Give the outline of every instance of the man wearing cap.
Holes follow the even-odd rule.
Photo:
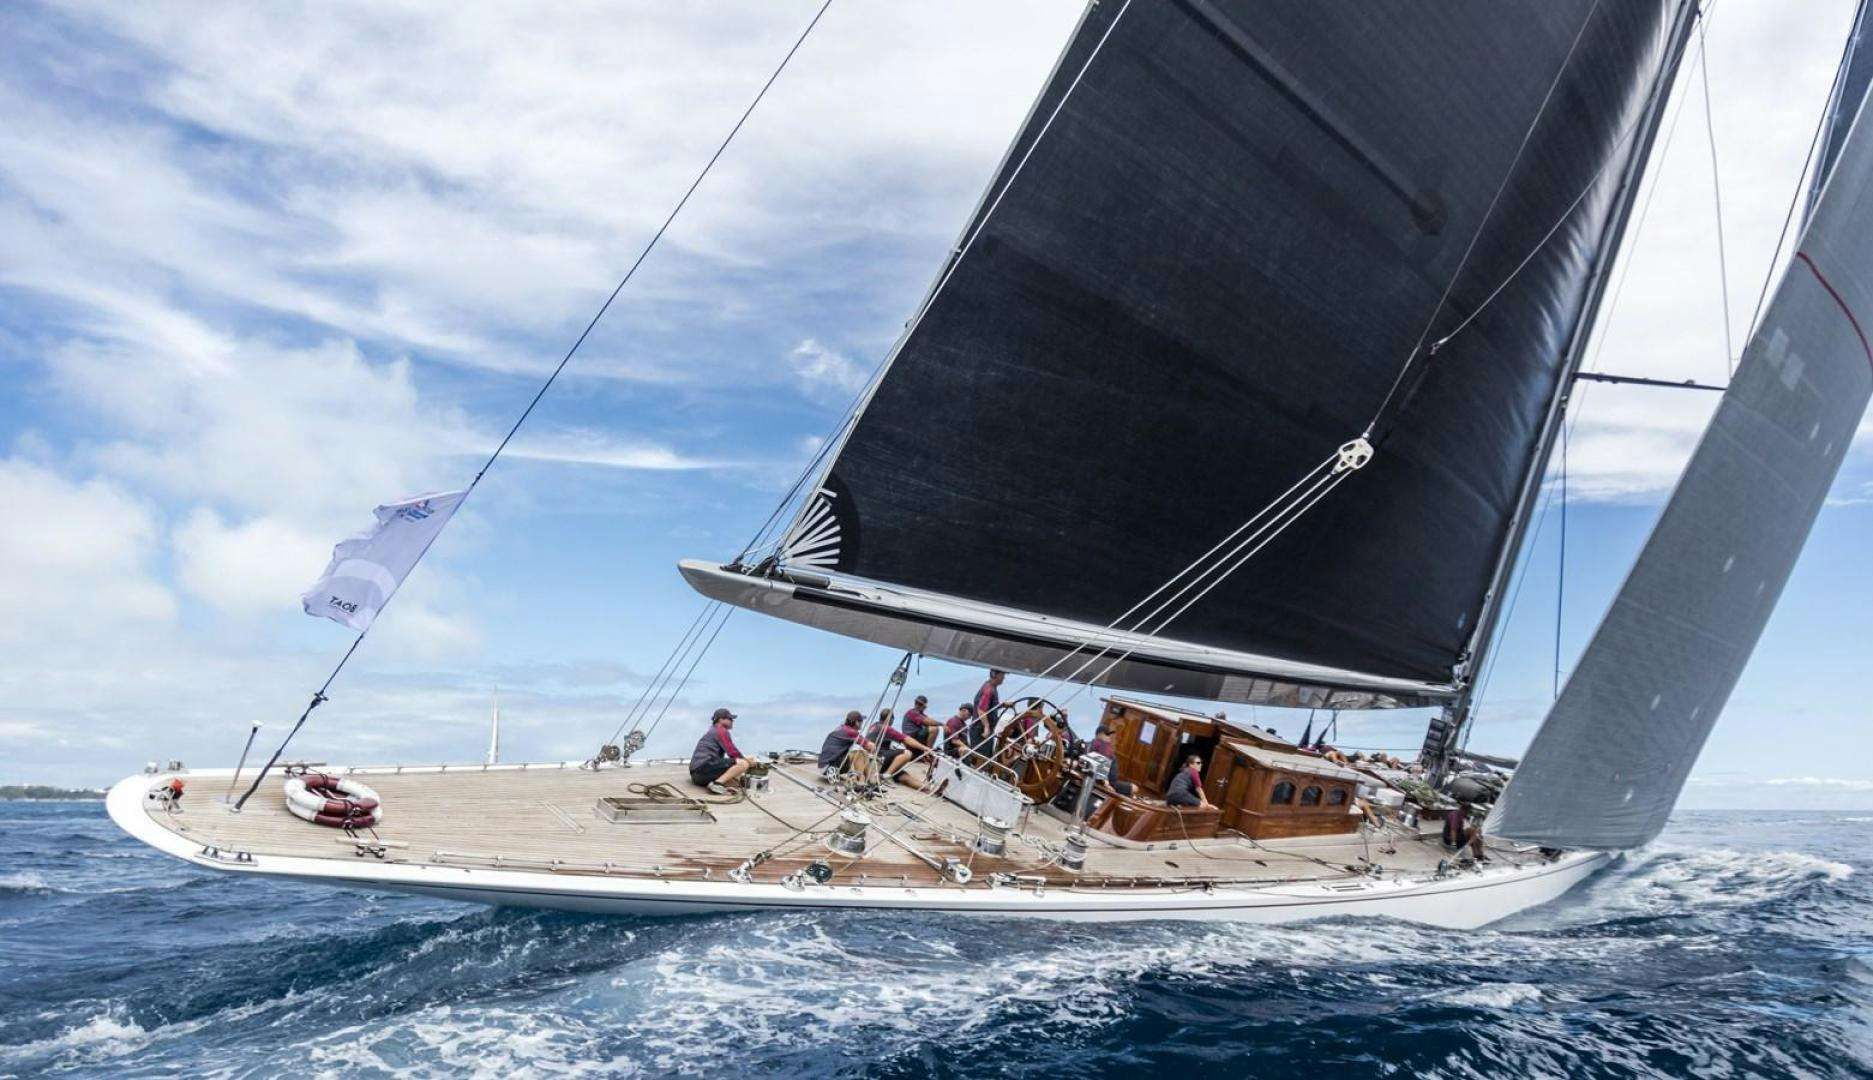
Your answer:
[[[929,746],[935,746],[938,742],[937,723],[928,716],[927,711],[928,700],[926,695],[917,695],[914,704],[903,716],[903,728],[905,734]]]
[[[966,702],[958,706],[956,713],[943,724],[943,749],[950,757],[961,757],[971,741],[969,730],[975,719],[975,713],[973,704]]]
[[[860,733],[864,720],[863,714],[855,710],[848,712],[840,726],[835,728],[824,740],[816,762],[817,766],[828,776],[844,771],[854,744],[866,745],[862,742]]]
[[[710,727],[697,742],[689,767],[691,782],[716,794],[729,794],[728,785],[736,783],[752,764],[737,748],[732,738],[732,730],[736,715],[726,708],[718,708],[713,713]]]

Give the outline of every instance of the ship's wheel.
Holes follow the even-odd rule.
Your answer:
[[[1002,703],[991,713],[997,733],[992,745],[990,771],[1005,777],[1038,805],[1051,801],[1064,786],[1068,748],[1071,738],[1064,711],[1041,697],[1026,697]]]

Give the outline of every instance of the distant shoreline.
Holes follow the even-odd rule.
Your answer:
[[[66,788],[47,785],[0,785],[0,801],[102,801],[106,796],[105,789],[75,788]]]

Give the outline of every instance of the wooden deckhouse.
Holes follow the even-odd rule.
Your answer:
[[[1114,795],[1091,820],[1094,827],[1137,841],[1200,839],[1234,831],[1256,839],[1344,834],[1356,831],[1361,818],[1354,801],[1358,785],[1366,779],[1360,773],[1300,752],[1300,747],[1269,730],[1171,706],[1115,696],[1107,699],[1101,723],[1112,725],[1117,778],[1131,786],[1131,793]],[[1162,802],[1169,783],[1191,753],[1204,761],[1203,788],[1213,808],[1173,808]]]

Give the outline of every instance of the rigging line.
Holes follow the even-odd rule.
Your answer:
[[[658,707],[659,700],[663,700],[662,709],[667,711],[680,689],[676,681],[678,670],[692,670],[706,652],[705,640],[713,641],[713,635],[709,629],[716,613],[711,611],[709,620],[704,622],[693,640],[685,646],[667,675],[656,688],[634,727],[641,730],[645,720],[649,719],[651,710]],[[648,740],[649,732],[643,731],[644,739]],[[726,605],[717,605],[718,609]],[[706,640],[704,634],[710,634]],[[666,691],[670,695],[665,699]]]
[[[272,754],[247,790],[234,805],[234,810],[239,811],[258,788],[271,769],[278,761],[293,738],[305,724],[312,711],[327,699],[326,692],[346,663],[359,647],[368,631],[368,626],[366,631],[360,632],[320,688],[313,696],[294,725]],[[391,598],[386,598],[386,606]]]
[[[1128,632],[1137,635],[1147,622],[1181,599],[1206,578],[1222,569],[1222,573],[1186,604],[1156,627],[1143,633],[1152,637],[1232,574],[1322,498],[1345,476],[1346,472],[1335,472],[1319,478],[1304,493],[1224,555],[1217,563],[1180,588],[1151,611],[1140,617]],[[1097,651],[1072,672],[1056,680],[1050,691],[1076,679],[1120,644],[1116,639]],[[1109,673],[1116,664],[1136,651],[1135,643],[1117,660],[1094,678],[1095,682]],[[1256,545],[1245,554],[1240,554],[1250,544]],[[1223,569],[1231,558],[1237,561]]]
[[[1598,321],[1599,336],[1594,344],[1592,356],[1582,369],[1587,371],[1597,370],[1600,358],[1604,351],[1613,315],[1617,312],[1624,285],[1630,276],[1633,259],[1629,256],[1623,260],[1611,294]],[[1663,180],[1662,167],[1652,170],[1651,181],[1631,230],[1633,238],[1625,244],[1628,251],[1635,250]],[[1674,139],[1678,124],[1690,95],[1686,92],[1678,95],[1658,150],[1652,156],[1653,166],[1659,166],[1667,158]]]
[[[1130,7],[1132,0],[1124,0],[1077,73],[990,202],[981,211],[979,218],[954,247],[949,261],[928,293],[907,321],[903,332],[890,352],[881,360],[872,377],[860,391],[852,406],[847,420],[824,445],[822,449],[839,447],[841,442],[838,436],[857,421],[889,366],[920,325],[922,320],[944,290],[965,255],[970,251],[1019,175],[1056,120]],[[744,557],[756,545],[752,542],[740,557]],[[776,509],[776,515],[786,506],[785,500]]]
[[[1303,504],[1296,507],[1289,517],[1255,547],[1244,554],[1222,574],[1177,610],[1148,632],[1149,637],[1157,635],[1198,602],[1276,538],[1349,476],[1353,470],[1344,470],[1334,474]],[[1096,684],[1137,650],[1134,645],[1117,657],[1098,674],[1083,684],[1059,704],[1062,709],[1076,699],[1090,685]]]
[[[1433,343],[1429,351],[1433,355],[1475,321],[1494,301],[1558,232],[1597,185],[1617,155],[1608,154],[1585,186],[1558,218],[1556,222],[1476,308],[1448,333]],[[1639,110],[1615,142],[1615,146],[1623,144],[1641,129],[1645,118],[1651,111],[1650,106]],[[1647,98],[1658,94],[1664,90],[1663,79],[1657,79]],[[1660,64],[1669,63],[1670,57],[1666,57]]]
[[[726,623],[737,609],[731,606],[725,606],[725,613],[706,642],[690,663],[681,680],[666,700],[656,719],[646,731],[646,742],[656,729],[693,674],[697,666],[707,654]]]
[[[1597,11],[1599,0],[1594,0],[1575,35],[1540,104],[1522,136],[1521,140],[1455,269],[1450,276],[1419,337],[1412,347],[1367,429],[1370,433],[1399,390],[1462,274],[1510,181],[1529,143],[1571,62],[1586,31]],[[1449,336],[1432,345],[1430,353],[1434,355]]]
[[[1066,653],[1031,678],[1010,696],[1020,697],[1078,654],[1088,648],[1106,632],[1117,630],[1122,634],[1133,632],[1119,629],[1123,623],[1167,589],[1209,560],[1219,551],[1236,540],[1240,535],[1306,485],[1323,469],[1328,468],[1337,457],[1337,452],[1313,467],[1298,481],[1202,554],[1102,628],[1099,632]]]
[[[466,501],[559,376],[682,210],[831,5],[832,0],[825,0],[654,234],[641,250],[626,272],[474,476],[457,505]],[[234,806],[239,810],[255,791],[315,708],[326,699],[326,692],[360,646],[368,632],[368,625],[353,641],[249,789]],[[420,562],[440,534],[439,529],[419,553],[412,567]],[[378,616],[394,596],[394,592],[379,608]]]
[[[1021,697],[1065,664],[1103,638],[1104,633],[1116,630],[1122,635],[1133,633],[1151,614],[1143,615],[1131,629],[1120,629],[1121,625],[1162,593],[1199,567],[1209,562],[1216,553],[1237,540],[1243,532],[1290,500],[1296,491],[1314,481],[1317,475],[1337,460],[1337,452],[1312,468],[1295,483],[1204,553],[1187,565],[1092,636],[1058,658],[1012,693],[1011,698]],[[1115,636],[1099,655],[1107,651],[1119,640]],[[1072,674],[1084,672],[1086,664]],[[1200,577],[1213,571],[1213,564]],[[1230,556],[1224,555],[1216,565]],[[1056,680],[1056,685],[1067,680]]]
[[[1816,124],[1802,169],[1798,173],[1777,241],[1768,264],[1750,320],[1745,338],[1746,344],[1754,337],[1771,285],[1775,281],[1782,250],[1788,239],[1797,207],[1800,205],[1810,172],[1820,167],[1817,152],[1832,109],[1825,102]]]
[[[1583,370],[1596,371],[1610,336],[1610,326],[1618,310],[1624,286],[1630,276],[1633,260],[1629,257],[1622,264],[1611,295],[1599,321],[1601,329],[1591,358]],[[1491,653],[1479,684],[1470,723],[1464,726],[1464,745],[1473,730],[1504,650],[1498,648]],[[1690,94],[1682,82],[1661,145],[1653,156],[1653,163],[1662,163],[1668,155]],[[1649,218],[1649,212],[1663,183],[1663,174],[1659,171],[1654,173],[1634,224],[1628,249],[1635,247]],[[1509,601],[1501,618],[1504,626],[1510,624],[1532,567],[1532,560],[1523,559]],[[1545,521],[1554,504],[1556,489],[1550,486],[1530,536],[1529,547],[1535,548],[1545,527]],[[1581,387],[1574,392],[1573,413],[1566,421],[1570,428],[1577,426],[1584,414],[1584,400],[1589,388]],[[1700,16],[1706,26],[1714,16],[1717,3],[1713,2],[1701,9]],[[1701,59],[1704,42],[1701,36],[1696,46]],[[1798,199],[1801,190],[1799,182],[1795,193]]]
[[[1565,593],[1567,530],[1568,449],[1569,441],[1568,426],[1564,422],[1561,426],[1561,452],[1558,499],[1560,507],[1558,552],[1553,664],[1553,697],[1558,700],[1561,684],[1562,629]]]
[[[906,341],[946,286],[965,255],[970,251],[1035,151],[1040,145],[1109,39],[1129,10],[1132,0],[1125,0],[1056,104],[988,206],[984,209],[976,226],[958,247],[956,253],[936,285],[917,310],[905,335]]]
[[[833,1],[825,0],[730,130],[600,307],[499,444],[470,485],[471,490],[493,464],[570,361],[663,236],[798,51]]]
[[[1465,736],[1475,727],[1474,718],[1480,716],[1482,703],[1492,682],[1494,671],[1503,651],[1499,648],[1492,655],[1480,680],[1477,696],[1478,705],[1472,712],[1472,723],[1466,725]],[[1502,618],[1505,626],[1510,623],[1529,575],[1533,557],[1523,561],[1507,607]],[[1549,511],[1553,505],[1556,488],[1550,487],[1529,538],[1531,553],[1538,543]]]
[[[1708,74],[1708,50],[1705,46],[1706,23],[1700,18],[1699,24],[1700,46],[1699,61],[1707,135],[1710,156],[1715,218],[1715,232],[1718,245],[1720,289],[1722,304],[1726,367],[1727,376],[1734,374],[1735,356],[1733,347],[1727,269],[1723,224],[1723,214],[1717,150],[1715,142],[1713,113]]]
[[[840,421],[820,444],[817,450],[753,536],[730,562],[731,566],[741,563],[750,553],[762,545],[770,530],[786,508],[794,499],[856,416],[859,402],[865,393],[862,389],[847,407]]]
[[[640,710],[651,696],[653,689],[663,684],[666,673],[676,663],[679,653],[686,652],[688,643],[706,618],[711,614],[718,601],[707,601],[701,610],[664,661],[651,680],[647,681],[646,685],[607,743],[616,743],[627,727],[640,719]]]

